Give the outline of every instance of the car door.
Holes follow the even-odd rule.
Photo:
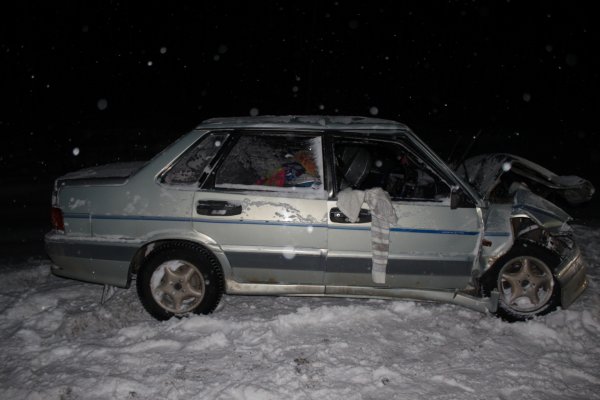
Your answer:
[[[327,240],[326,200],[327,196],[324,188],[321,137],[317,134],[294,134],[287,132],[256,132],[237,132],[232,135],[225,155],[214,167],[202,188],[194,194],[193,225],[195,230],[211,238],[221,247],[231,266],[232,278],[240,283],[324,285],[324,256]]]
[[[372,139],[353,140],[346,137],[335,137],[332,144],[332,162],[335,166],[335,193],[344,188],[364,190],[380,186],[390,194],[398,222],[390,226],[389,251],[385,284],[380,286],[417,289],[446,289],[466,287],[470,279],[480,240],[481,230],[481,221],[475,206],[466,203],[453,210],[450,205],[450,192],[453,185],[447,176],[441,176],[433,164],[419,155],[406,143]],[[326,286],[375,286],[371,273],[372,262],[371,239],[371,217],[368,205],[363,203],[358,222],[351,223],[337,207],[337,198],[335,194],[328,202],[328,252],[326,264]]]

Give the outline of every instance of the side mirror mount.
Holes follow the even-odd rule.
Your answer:
[[[461,203],[461,194],[460,190],[457,186],[453,186],[450,193],[450,208],[453,210],[458,208],[460,203]]]

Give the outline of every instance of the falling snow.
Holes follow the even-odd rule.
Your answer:
[[[108,105],[108,101],[104,98],[102,98],[97,101],[97,108],[102,111],[106,109]]]
[[[294,247],[292,246],[286,246],[283,251],[283,255],[285,259],[290,260],[294,259],[296,255],[296,252]]]

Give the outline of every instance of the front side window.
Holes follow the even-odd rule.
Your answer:
[[[211,133],[201,139],[198,144],[183,155],[169,170],[162,178],[162,182],[172,185],[182,185],[187,186],[197,184],[203,173],[208,172],[207,168],[210,162],[215,156],[229,135],[225,133]]]
[[[334,144],[335,170],[338,191],[349,187],[355,189],[364,190],[376,187],[380,187],[389,193],[391,198],[396,200],[441,201],[449,197],[450,187],[420,158],[400,144],[383,141],[374,141],[362,142],[338,139]]]
[[[285,135],[242,135],[234,146],[217,172],[215,179],[215,188],[228,189],[279,191],[302,192],[323,191],[323,165],[321,153],[321,137],[316,137]]]

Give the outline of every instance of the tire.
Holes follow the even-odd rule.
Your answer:
[[[560,302],[560,286],[554,275],[554,271],[560,262],[559,256],[544,247],[531,242],[517,241],[509,252],[499,258],[482,280],[482,291],[484,296],[488,296],[495,288],[499,293],[499,301],[496,315],[509,322],[525,321],[537,316],[544,315],[556,309]]]
[[[213,312],[217,306],[224,291],[224,282],[222,270],[215,258],[206,250],[198,245],[182,242],[165,243],[157,247],[143,264],[138,272],[136,283],[138,295],[143,306],[149,314],[158,320],[167,320],[173,317],[181,317],[191,314],[208,314]]]

